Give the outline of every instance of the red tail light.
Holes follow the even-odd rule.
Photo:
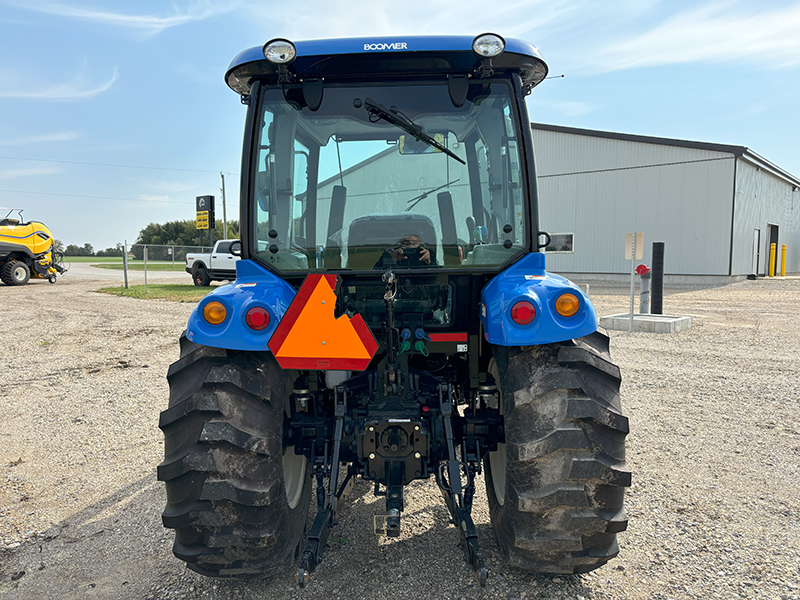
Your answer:
[[[269,326],[270,318],[268,311],[261,307],[254,307],[247,311],[245,318],[247,325],[252,329],[259,332]]]
[[[510,312],[510,316],[515,323],[519,325],[529,325],[535,318],[536,314],[536,310],[533,304],[527,301],[519,301],[513,305]]]

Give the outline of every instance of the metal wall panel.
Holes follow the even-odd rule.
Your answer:
[[[624,259],[625,232],[638,231],[644,232],[645,248],[643,263],[651,265],[652,241],[665,241],[665,273],[672,275],[727,275],[729,270],[733,187],[735,158],[732,153],[538,130],[533,129],[539,183],[540,205],[540,227],[552,233],[575,233],[575,254],[553,254],[548,256],[548,270],[572,273],[622,274],[630,273],[630,263]]]
[[[733,257],[733,274],[737,275],[753,273],[754,229],[760,229],[760,257],[757,275],[766,275],[769,256],[769,239],[768,224],[779,226],[779,238],[777,252],[777,271],[780,272],[780,245],[787,244],[786,273],[800,273],[800,188],[772,174],[765,169],[761,169],[744,158],[737,160],[736,187],[736,196]]]

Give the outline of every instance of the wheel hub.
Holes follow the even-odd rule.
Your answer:
[[[501,506],[504,505],[506,485],[506,444],[502,443],[498,443],[498,451],[489,453],[489,459],[493,485],[494,492],[498,502]]]
[[[292,448],[287,448],[283,456],[283,463],[284,481],[286,496],[290,509],[293,509],[297,507],[302,496],[306,475],[307,460],[305,456],[295,454]]]

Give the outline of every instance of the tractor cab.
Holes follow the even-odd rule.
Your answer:
[[[247,51],[235,59],[226,79],[250,106],[250,177],[245,177],[246,215],[245,255],[288,279],[319,270],[367,274],[390,266],[396,270],[459,271],[467,269],[496,270],[533,248],[535,234],[529,126],[523,97],[547,72],[533,46],[510,40],[508,49],[499,36],[481,36],[473,42],[471,38],[410,38],[403,42],[372,44],[359,40],[297,43],[277,39],[262,49]],[[404,236],[417,238],[403,249]]]

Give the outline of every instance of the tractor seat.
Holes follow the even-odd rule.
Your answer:
[[[433,252],[436,246],[436,234],[434,226],[430,218],[424,215],[412,214],[402,215],[375,215],[357,218],[350,224],[348,239],[348,268],[354,270],[371,270],[387,248],[398,246],[398,242],[403,236],[414,234],[419,236],[423,244]]]

